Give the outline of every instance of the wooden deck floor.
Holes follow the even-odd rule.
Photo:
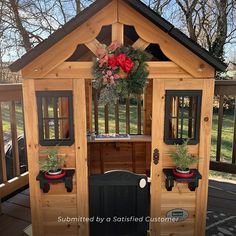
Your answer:
[[[218,235],[236,235],[236,184],[225,183],[211,180],[209,184],[208,214],[207,221],[207,229],[206,234],[207,236]],[[2,203],[2,213],[0,216],[0,236],[23,236],[23,231],[27,226],[31,224],[30,202],[29,195],[29,190],[27,189],[13,197]],[[232,227],[228,226],[231,225]]]

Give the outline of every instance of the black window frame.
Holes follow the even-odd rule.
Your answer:
[[[171,111],[170,113],[171,97],[196,97],[197,104],[196,107],[196,112],[194,126],[195,124],[194,131],[194,138],[190,139],[189,138],[188,144],[191,145],[195,145],[199,143],[200,135],[200,124],[201,116],[202,96],[202,90],[166,90],[165,99],[165,111],[164,132],[164,142],[167,144],[181,144],[186,140],[188,140],[185,138],[170,138],[169,136],[170,124],[169,120],[173,117],[170,117]],[[181,123],[184,118],[182,114],[181,121]]]
[[[70,146],[75,143],[74,142],[74,128],[73,107],[73,92],[71,91],[66,91],[63,90],[59,91],[37,91],[36,94],[37,100],[38,120],[39,140],[39,144],[43,146]],[[44,136],[44,132],[43,123],[44,119],[43,115],[42,102],[44,97],[50,98],[54,98],[67,97],[68,99],[68,107],[69,115],[68,113],[69,129],[69,138],[63,139],[45,139]],[[58,117],[54,118],[51,118],[56,120],[58,125],[58,120],[57,122]]]

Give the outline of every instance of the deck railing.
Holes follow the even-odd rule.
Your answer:
[[[25,149],[19,141],[19,136],[24,134],[24,124],[22,104],[22,88],[21,84],[13,84],[9,85],[0,85],[0,199],[8,195],[22,187],[28,184],[27,160],[25,158],[22,162],[22,156],[21,149]],[[231,173],[236,173],[236,102],[232,99],[236,99],[236,81],[217,81],[215,87],[214,122],[218,124],[213,128],[213,145],[212,160],[209,167],[213,170]],[[115,130],[119,132],[119,121],[118,117],[119,111],[119,107],[115,107]],[[129,116],[127,117],[128,110],[130,109],[129,105],[129,101],[128,99],[125,105],[126,113],[126,128],[129,132]],[[95,103],[95,118],[95,129],[98,129],[98,109]],[[225,136],[229,130],[226,129],[230,129],[231,141],[225,144]],[[139,101],[135,110],[137,109],[138,117],[141,117],[140,111],[141,106],[141,102]],[[230,113],[231,123],[224,125],[224,121],[228,119],[227,114]],[[138,133],[140,133],[141,118],[138,118]],[[225,149],[227,149],[228,159],[225,159],[224,155]],[[106,107],[104,110],[105,114],[104,117],[108,118]],[[110,131],[106,123],[106,132]],[[21,145],[19,149],[19,144]]]
[[[22,103],[23,99],[22,94],[22,84],[4,84],[0,86],[0,199],[8,195],[22,187],[27,185],[28,181],[27,162],[25,153],[21,153],[26,151],[24,144],[24,129],[24,124]]]
[[[215,160],[211,160],[210,166],[211,170],[221,171],[223,172],[236,174],[236,80],[231,80],[227,81],[216,81],[215,90],[215,107],[214,112],[217,117],[215,121],[217,122],[217,129],[215,147],[216,145],[215,156]],[[213,129],[214,132],[214,126]]]

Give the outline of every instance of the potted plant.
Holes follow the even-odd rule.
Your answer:
[[[58,151],[56,150],[45,150],[47,151],[43,151],[42,153],[47,155],[47,157],[45,160],[41,160],[39,163],[40,167],[40,170],[45,173],[45,177],[49,179],[58,179],[64,177],[66,173],[62,168],[64,164],[64,159],[58,157]]]
[[[189,170],[191,169],[188,167],[197,162],[197,158],[194,155],[190,154],[189,154],[187,146],[188,140],[185,140],[183,144],[179,145],[174,145],[176,146],[176,150],[170,153],[170,156],[174,163],[175,163],[176,167],[173,171],[174,175],[178,177],[187,178],[192,177],[193,175],[193,171]]]

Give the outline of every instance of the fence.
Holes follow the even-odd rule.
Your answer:
[[[216,81],[215,89],[215,93],[218,110],[217,117],[218,124],[217,122],[216,146],[216,151],[215,160],[212,160],[210,164],[210,169],[213,170],[236,174],[236,99],[236,81]],[[227,153],[223,153],[223,151],[227,151]],[[224,157],[227,156],[227,158]]]
[[[13,84],[9,85],[1,85],[0,88],[0,199],[6,196],[24,186],[28,184],[28,178],[26,154],[26,150],[24,144],[24,129],[23,114],[22,103],[23,99],[22,94],[22,88],[21,84]]]

